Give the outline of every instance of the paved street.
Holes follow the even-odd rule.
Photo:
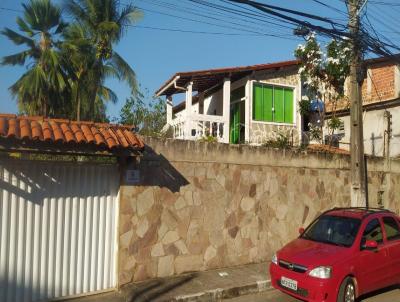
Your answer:
[[[301,302],[301,301],[290,297],[279,292],[274,290],[260,294],[243,296],[236,298],[225,301],[227,302]],[[400,302],[400,290],[397,289],[390,291],[362,300],[362,302]]]

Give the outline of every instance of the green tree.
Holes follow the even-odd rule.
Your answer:
[[[148,97],[148,92],[146,92],[147,97],[142,93],[138,93],[133,95],[127,99],[124,106],[122,107],[118,121],[120,123],[130,125],[134,125],[140,134],[150,136],[161,136],[162,130],[166,123],[166,103],[160,98],[154,98],[152,99]]]
[[[66,9],[74,19],[75,24],[66,35],[67,48],[75,50],[70,57],[74,71],[74,76],[71,83],[76,115],[77,119],[92,117],[97,120],[105,119],[105,101],[116,101],[117,97],[112,90],[104,86],[105,79],[112,77],[127,82],[131,89],[133,94],[137,93],[137,85],[135,73],[129,65],[112,47],[119,42],[127,28],[141,17],[141,12],[129,4],[120,9],[120,2],[116,0],[66,0],[65,5]]]
[[[350,72],[350,63],[351,49],[347,40],[338,41],[334,40],[330,41],[326,47],[325,55],[313,32],[306,37],[306,43],[297,47],[295,51],[295,56],[301,62],[299,73],[305,85],[307,94],[303,98],[300,103],[300,113],[304,115],[308,114],[311,107],[311,100],[322,100],[326,107],[328,106],[333,114],[327,125],[330,139],[335,131],[339,128],[341,124],[340,120],[336,117],[336,110],[338,103],[346,98],[344,91],[345,82]],[[323,140],[322,134],[323,122],[325,119],[325,111],[318,111],[320,124],[310,125],[310,132],[313,139]]]
[[[27,70],[10,88],[11,93],[17,100],[20,111],[31,115],[40,114],[44,116],[53,115],[64,115],[65,113],[63,104],[59,104],[65,99],[62,96],[68,84],[66,79],[66,75],[62,67],[63,63],[58,50],[59,43],[57,39],[62,31],[65,27],[65,23],[62,21],[60,8],[52,4],[50,0],[31,0],[26,4],[22,4],[24,12],[23,18],[17,16],[17,23],[21,34],[6,27],[1,33],[17,45],[26,45],[27,49],[15,54],[3,57],[1,63],[3,65],[25,65]]]

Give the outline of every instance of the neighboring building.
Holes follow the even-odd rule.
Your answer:
[[[385,151],[385,142],[389,139],[389,148],[391,157],[396,157],[400,156],[400,74],[399,70],[400,56],[373,59],[365,61],[367,69],[362,88],[363,108],[363,115],[364,145],[366,154],[377,156],[383,156]],[[349,101],[339,103],[335,113],[332,108],[326,107],[326,121],[334,114],[343,122],[342,127],[334,133],[334,137],[335,145],[343,149],[349,150],[350,146],[350,118]],[[391,124],[390,126],[388,117],[391,114]],[[388,134],[389,124],[392,132]],[[325,134],[327,138],[327,131],[325,128]]]
[[[301,141],[302,123],[297,107],[302,95],[302,86],[298,71],[299,61],[286,61],[270,64],[265,64],[250,66],[177,73],[170,79],[156,92],[156,96],[167,96],[167,123],[172,126],[174,138],[192,140],[210,136],[214,137],[220,142],[236,144],[242,143],[261,144],[281,133],[287,136],[294,145],[298,145]],[[172,96],[185,92],[185,101],[173,107]]]

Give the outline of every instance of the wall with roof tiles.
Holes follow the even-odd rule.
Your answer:
[[[206,270],[258,262],[268,261],[273,253],[288,241],[296,237],[298,227],[307,225],[323,210],[336,206],[349,206],[350,197],[349,156],[327,153],[313,153],[248,146],[235,146],[224,144],[145,138],[147,145],[141,163],[129,168],[140,170],[140,176],[136,185],[122,184],[120,194],[119,253],[119,281],[121,285],[130,282],[181,274],[185,272]],[[383,198],[386,205],[399,213],[400,183],[400,162],[393,162],[390,178],[383,177],[383,164],[378,158],[369,161],[369,194],[372,205],[376,205],[380,189],[384,191]]]

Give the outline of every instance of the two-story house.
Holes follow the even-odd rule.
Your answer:
[[[400,151],[400,55],[395,56],[365,60],[365,74],[362,87],[363,115],[364,148],[366,154],[377,156],[384,156],[389,154],[390,157],[400,157]],[[336,110],[328,106],[326,108],[325,118],[327,122],[334,115],[342,121],[342,126],[334,132],[336,146],[348,150],[350,149],[350,104],[347,98],[337,105]],[[324,135],[328,135],[327,128]]]

